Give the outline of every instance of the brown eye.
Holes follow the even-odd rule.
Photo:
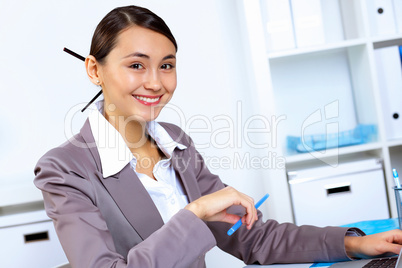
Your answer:
[[[129,67],[131,68],[136,69],[143,69],[143,66],[141,64],[137,63],[133,64]]]
[[[161,67],[161,69],[165,69],[168,70],[173,68],[175,67],[171,64],[163,64]]]

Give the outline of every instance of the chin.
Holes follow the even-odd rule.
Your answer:
[[[144,115],[138,114],[133,114],[125,119],[127,121],[132,121],[130,120],[141,122],[147,122],[154,121],[159,115],[159,113],[155,114],[157,115],[143,114]]]
[[[159,108],[158,110],[152,113],[148,113],[143,115],[143,119],[148,122],[151,121],[153,121],[157,119],[160,114],[160,110],[161,111]]]

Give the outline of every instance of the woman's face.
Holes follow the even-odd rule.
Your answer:
[[[111,51],[105,59],[105,63],[99,66],[99,72],[105,101],[104,105],[106,114],[109,118],[116,115],[115,121],[122,115],[125,121],[129,118],[139,121],[151,121],[156,119],[164,105],[168,103],[172,96],[177,85],[176,72],[176,50],[174,45],[166,36],[145,28],[137,26],[133,26],[120,33],[117,39],[116,47]]]

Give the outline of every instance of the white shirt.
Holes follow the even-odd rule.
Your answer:
[[[103,176],[106,178],[119,172],[129,163],[154,202],[162,218],[165,223],[175,214],[181,209],[188,204],[188,200],[178,179],[172,165],[171,157],[175,148],[182,150],[187,148],[185,145],[175,142],[163,127],[155,121],[148,122],[146,126],[146,131],[155,141],[158,146],[167,158],[163,159],[156,163],[153,169],[153,174],[157,181],[144,174],[136,172],[137,159],[133,155],[119,132],[107,121],[103,115],[103,100],[96,102],[97,109],[91,112],[89,116],[90,127],[100,156]]]

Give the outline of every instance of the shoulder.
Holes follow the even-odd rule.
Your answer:
[[[38,161],[35,167],[34,172],[36,176],[37,174],[44,170],[50,170],[62,172],[67,173],[73,172],[77,174],[82,174],[84,177],[87,168],[92,168],[93,170],[96,166],[96,162],[91,151],[91,144],[87,144],[80,133],[74,136],[59,146],[52,149],[45,153]],[[96,144],[95,147],[96,150]]]
[[[54,206],[59,206],[58,202],[65,202],[61,200],[71,200],[67,203],[75,204],[72,200],[87,200],[92,203],[96,204],[96,192],[93,186],[98,172],[97,166],[88,148],[80,147],[75,145],[69,140],[63,144],[50,150],[41,157],[34,168],[35,177],[33,182],[36,187],[42,191],[47,212],[49,216],[57,210]],[[80,139],[79,133],[72,138]]]
[[[95,166],[99,166],[100,159],[96,144],[93,137],[89,122],[87,119],[79,133],[76,134],[65,142],[59,146],[50,150],[41,157],[38,162],[37,166],[47,166],[51,165],[53,168],[60,167],[64,167],[69,169],[73,169],[82,168],[86,166],[90,167]]]

